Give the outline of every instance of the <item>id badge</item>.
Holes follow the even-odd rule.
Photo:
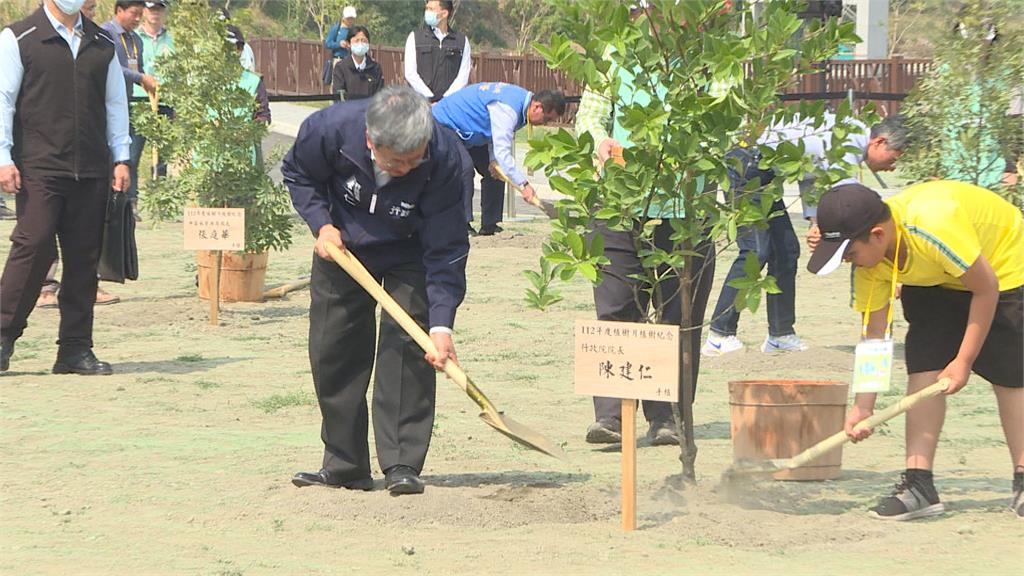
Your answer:
[[[127,63],[127,67],[133,71],[138,72],[139,70],[138,59],[134,58],[128,58],[126,62]]]
[[[886,393],[890,388],[894,348],[892,339],[870,339],[860,342],[855,348],[855,363],[852,390],[853,394],[866,393]]]

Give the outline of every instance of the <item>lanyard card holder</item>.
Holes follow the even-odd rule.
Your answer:
[[[884,337],[880,339],[867,337],[871,306],[871,295],[870,291],[863,319],[861,342],[856,347],[854,373],[851,391],[854,395],[864,393],[885,393],[889,391],[891,383],[894,349],[891,333],[896,296],[901,235],[898,229],[896,235],[895,254],[892,265],[892,273]]]
[[[885,393],[890,390],[894,347],[891,337],[886,339],[872,339],[864,340],[858,344],[855,350],[855,363],[852,390],[853,394],[868,393]]]

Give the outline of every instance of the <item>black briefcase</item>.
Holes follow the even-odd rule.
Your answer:
[[[101,280],[122,283],[128,280],[138,280],[138,256],[135,235],[135,222],[129,201],[126,194],[112,191],[108,198],[102,247],[98,267],[98,273]]]

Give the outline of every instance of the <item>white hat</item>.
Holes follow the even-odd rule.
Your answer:
[[[356,8],[353,6],[348,6],[343,9],[342,15],[344,19],[350,18],[355,19],[357,16]]]

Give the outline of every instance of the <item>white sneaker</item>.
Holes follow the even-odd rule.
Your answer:
[[[734,335],[725,336],[710,331],[707,340],[701,349],[701,355],[710,357],[719,356],[740,350],[744,347],[743,343]]]
[[[768,336],[761,347],[761,351],[765,353],[770,353],[790,351],[800,351],[807,350],[808,346],[804,344],[796,334],[792,334],[776,337]]]

